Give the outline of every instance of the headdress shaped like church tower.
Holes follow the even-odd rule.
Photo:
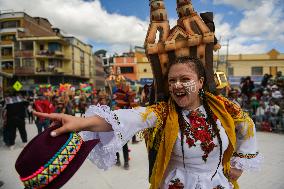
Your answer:
[[[219,49],[220,47],[214,35],[215,28],[213,20],[213,13],[211,12],[202,13],[199,15],[195,11],[190,0],[177,0],[177,12],[178,16],[177,25],[170,29],[164,2],[163,0],[150,0],[150,22],[146,38],[144,44],[148,58],[151,63],[154,76],[155,102],[160,101],[165,99],[168,94],[165,78],[165,72],[168,64],[175,61],[175,58],[185,56],[197,57],[201,59],[206,68],[208,81],[209,90],[215,90],[214,76],[213,71],[213,50]],[[159,34],[159,39],[156,39],[157,34]]]

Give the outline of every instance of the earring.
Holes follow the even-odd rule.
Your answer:
[[[205,92],[203,88],[199,90],[199,97],[202,98],[205,96]]]

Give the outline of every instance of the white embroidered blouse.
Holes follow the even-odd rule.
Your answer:
[[[169,164],[166,171],[162,182],[160,186],[161,189],[167,189],[175,184],[180,183],[184,186],[184,189],[211,189],[215,188],[220,189],[230,189],[232,187],[223,173],[222,168],[222,162],[217,169],[220,158],[220,145],[216,136],[212,135],[214,146],[208,154],[204,161],[203,157],[205,153],[200,140],[195,140],[193,144],[190,147],[187,142],[187,137],[183,137],[184,143],[183,142],[184,157],[182,153],[181,140],[181,132],[179,132],[171,157]],[[113,111],[112,112],[108,106],[102,106],[90,106],[86,113],[86,117],[95,116],[95,115],[105,119],[112,127],[113,131],[111,132],[92,132],[84,131],[80,133],[84,140],[100,139],[100,143],[93,149],[89,155],[89,158],[98,168],[106,170],[115,164],[116,160],[116,152],[120,151],[123,145],[136,133],[144,129],[154,127],[156,123],[157,119],[153,111],[147,118],[146,121],[142,119],[142,115],[146,110],[145,106],[133,109],[122,109]],[[243,127],[241,130],[241,125],[236,125],[237,135],[237,149],[236,153],[239,154],[231,159],[231,165],[239,169],[246,170],[252,170],[259,169],[262,157],[258,154],[256,138],[255,136],[245,140],[244,138]],[[216,124],[220,131],[220,136],[222,143],[222,156],[230,143],[224,129],[219,120],[216,120]],[[188,111],[184,110],[182,115],[190,128],[191,120],[189,120]],[[196,110],[205,118],[207,118],[206,112],[203,106],[201,106]]]

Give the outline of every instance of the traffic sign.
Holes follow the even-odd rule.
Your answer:
[[[16,81],[13,86],[13,87],[16,91],[20,91],[20,89],[24,86],[18,81]]]

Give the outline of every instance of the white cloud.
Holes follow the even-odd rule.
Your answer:
[[[232,32],[233,30],[230,24],[223,21],[224,20],[224,16],[220,14],[215,14],[214,17],[215,30],[215,34],[218,40],[223,39],[228,39],[233,37],[233,32]]]
[[[100,1],[96,0],[91,2],[86,2],[79,0],[51,0],[47,1],[43,0],[31,0],[27,1],[17,0],[1,0],[0,5],[1,9],[12,9],[15,11],[23,11],[32,16],[38,16],[47,18],[54,27],[57,27],[70,34],[80,38],[85,41],[88,39],[94,41],[112,44],[125,45],[133,44],[131,45],[142,45],[146,34],[145,29],[148,25],[147,21],[141,20],[133,16],[125,16],[117,14],[111,14],[102,8]]]
[[[247,9],[242,12],[244,16],[236,27],[233,26],[227,22],[225,22],[223,16],[219,14],[215,15],[216,35],[218,38],[218,40],[221,35],[223,40],[220,44],[226,44],[228,39],[230,40],[229,45],[229,52],[234,54],[245,53],[243,54],[252,53],[264,53],[275,47],[279,47],[283,46],[284,40],[284,22],[283,20],[284,16],[283,11],[284,7],[278,6],[279,1],[275,0],[270,1],[264,0],[260,2],[259,6],[255,7],[252,9]],[[225,54],[227,50],[225,45],[220,52]],[[229,2],[235,2],[234,0]]]
[[[262,1],[258,0],[213,0],[213,3],[216,4],[225,4],[230,5],[238,9],[249,9],[254,8]]]
[[[222,47],[219,52],[221,54],[226,54],[228,49],[230,55],[231,54],[239,54],[256,53],[265,52],[267,45],[260,43],[248,44],[249,38],[246,37],[240,34],[236,31],[236,28],[234,28],[228,23],[224,21],[224,16],[220,14],[216,14],[214,18],[215,28],[216,28],[215,33],[216,36],[222,46]],[[229,41],[229,46],[228,44]]]
[[[283,21],[284,13],[283,15],[284,8],[282,7],[277,6],[277,3],[273,1],[263,1],[261,5],[252,10],[246,10],[244,13],[244,17],[241,21],[236,31],[240,33],[240,34],[248,36],[256,39],[257,40],[261,39],[273,41],[274,40],[281,40],[283,41],[279,41],[283,43],[284,33],[283,29],[284,27],[284,19]]]
[[[107,12],[102,6],[99,0],[87,2],[80,0],[31,0],[27,1],[19,0],[0,0],[0,5],[1,9],[12,9],[15,11],[23,11],[32,16],[38,17],[38,16],[47,18],[54,27],[58,27],[63,31],[79,38],[84,41],[94,41],[98,43],[102,43],[110,45],[108,49],[110,53],[121,53],[129,50],[130,46],[143,45],[148,27],[148,22],[149,18],[142,20],[134,16],[126,16]],[[284,43],[284,35],[283,31],[284,25],[283,7],[277,5],[281,5],[281,0],[214,0],[214,4],[228,4],[242,10],[244,16],[236,28],[229,21],[225,22],[224,16],[220,14],[215,14],[214,21],[215,19],[216,33],[218,39],[222,36],[222,43],[226,43],[227,39],[230,39],[229,53],[259,53],[268,51],[271,45],[279,46],[280,42]],[[170,24],[172,28],[176,23],[176,18],[170,18]],[[221,53],[226,53],[226,47],[222,47]],[[93,49],[97,49],[95,45]],[[207,0],[202,1],[207,3]]]

